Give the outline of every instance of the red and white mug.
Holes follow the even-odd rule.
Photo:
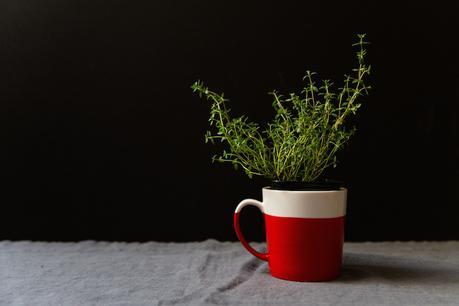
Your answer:
[[[331,280],[341,275],[342,253],[344,237],[344,222],[346,211],[347,190],[343,187],[339,190],[315,191],[300,191],[278,190],[263,187],[263,202],[251,199],[242,200],[237,207],[234,214],[234,227],[238,238],[244,247],[252,254],[262,260],[268,261],[272,276],[283,279],[297,281],[322,281]],[[261,253],[252,248],[245,239],[240,229],[239,222],[240,209],[248,205],[252,205],[257,207],[263,212],[265,220],[267,247],[267,253]]]

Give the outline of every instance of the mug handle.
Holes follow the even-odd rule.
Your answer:
[[[241,201],[237,207],[236,208],[233,221],[234,221],[234,228],[237,236],[240,241],[247,251],[249,252],[256,257],[262,260],[267,261],[268,261],[268,253],[261,253],[252,248],[248,243],[244,237],[241,230],[240,229],[239,218],[240,212],[242,208],[248,205],[252,205],[255,206],[260,209],[261,212],[264,213],[263,204],[262,202],[252,199],[246,199],[242,201]]]

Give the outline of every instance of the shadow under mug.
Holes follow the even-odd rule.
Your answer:
[[[238,239],[247,250],[256,257],[269,263],[271,275],[278,278],[295,281],[325,281],[337,278],[341,273],[344,233],[344,223],[346,208],[347,189],[343,188],[339,190],[321,191],[300,191],[276,190],[266,187],[263,191],[263,202],[251,199],[242,200],[237,207],[234,214],[234,226]],[[261,253],[252,248],[245,239],[240,229],[239,222],[240,209],[248,205],[252,205],[257,207],[264,213],[267,245],[267,253]]]

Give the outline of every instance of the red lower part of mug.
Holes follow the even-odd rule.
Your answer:
[[[272,276],[283,279],[297,281],[325,281],[334,279],[340,276],[342,263],[342,254],[344,235],[344,217],[328,218],[297,218],[272,216],[265,213],[265,218],[269,265]]]

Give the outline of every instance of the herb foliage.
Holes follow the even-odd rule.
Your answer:
[[[365,34],[358,34],[358,40],[353,46],[357,47],[356,55],[358,62],[358,68],[353,69],[352,75],[345,75],[343,84],[335,93],[333,83],[329,80],[316,81],[316,73],[307,70],[304,79],[305,84],[303,90],[299,93],[291,93],[286,97],[275,91],[270,93],[273,99],[272,105],[276,114],[274,119],[262,130],[258,124],[249,120],[246,116],[232,118],[223,93],[219,94],[210,90],[200,81],[195,82],[191,87],[200,97],[205,96],[211,103],[209,123],[213,131],[207,131],[205,137],[206,143],[220,141],[227,144],[228,149],[213,157],[213,161],[230,163],[236,168],[242,168],[248,176],[259,175],[273,180],[311,182],[316,181],[326,168],[337,165],[336,154],[346,143],[355,132],[355,128],[347,128],[345,124],[347,118],[351,115],[355,115],[361,104],[357,102],[357,98],[368,93],[370,86],[366,85],[363,79],[370,74],[370,66],[365,63],[367,53],[366,48]]]

